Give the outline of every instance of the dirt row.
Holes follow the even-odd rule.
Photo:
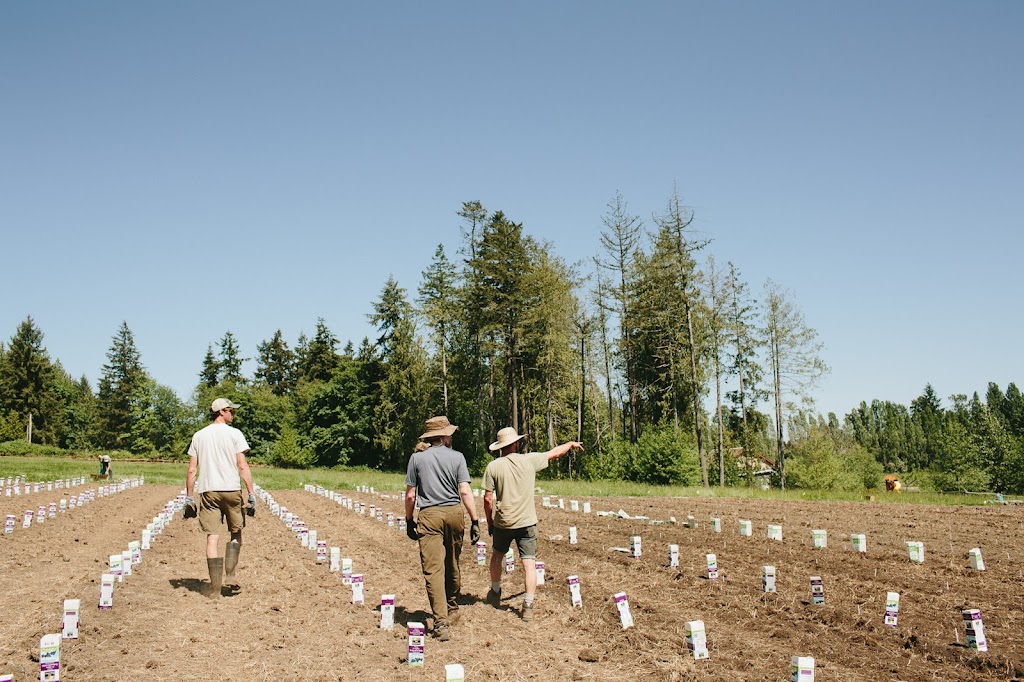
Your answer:
[[[518,615],[523,585],[521,567],[505,579],[503,609],[483,604],[489,580],[468,542],[462,558],[464,605],[451,642],[428,641],[425,667],[411,670],[405,663],[405,622],[430,620],[416,546],[399,531],[304,490],[271,491],[275,500],[297,514],[331,546],[339,546],[365,577],[366,606],[351,605],[351,590],[263,506],[245,529],[239,575],[241,591],[213,602],[202,594],[207,573],[197,522],[176,519],[144,554],[143,567],[116,589],[114,610],[97,612],[98,582],[109,554],[124,548],[180,488],[147,486],[102,499],[30,531],[19,531],[0,542],[0,562],[5,588],[0,601],[0,670],[20,680],[36,679],[38,664],[31,658],[42,634],[59,631],[62,600],[82,598],[82,638],[63,645],[62,664],[68,680],[284,680],[444,679],[444,663],[463,663],[468,679],[689,679],[778,680],[787,677],[791,655],[815,656],[817,680],[1006,680],[1024,676],[1024,582],[1021,559],[1024,513],[1018,508],[925,508],[908,505],[796,503],[712,499],[590,499],[595,514],[540,508],[541,558],[546,564],[547,584],[540,588],[535,620],[523,624]],[[966,649],[960,615],[963,608],[981,608],[991,646],[987,655]],[[705,620],[711,659],[695,662],[686,650],[685,621]],[[597,516],[596,511],[621,509],[656,520],[698,518],[700,528]],[[377,604],[384,593],[396,594],[396,629],[380,631]],[[401,494],[344,494],[402,515]],[[626,591],[636,626],[623,632],[611,597]],[[886,591],[901,593],[898,628],[882,625]],[[573,573],[581,578],[584,609],[571,608],[565,579]],[[778,593],[761,593],[761,565],[777,566]],[[810,575],[823,577],[827,602],[819,607],[810,603]],[[643,537],[644,556],[635,560],[610,548],[628,546],[632,534]],[[904,541],[925,542],[925,564],[909,563]],[[967,550],[980,546],[987,565],[983,573],[967,567]],[[705,575],[705,554],[717,554],[721,577],[711,582]],[[829,531],[828,549],[811,549],[811,530],[818,527]],[[860,555],[850,548],[850,533],[866,534],[869,552]],[[667,544],[680,545],[680,568],[668,568]],[[768,523],[783,525],[784,542],[767,540]],[[738,519],[752,520],[754,537],[738,536]],[[723,532],[712,534],[706,521],[720,516]],[[568,526],[577,526],[578,545],[568,545]]]

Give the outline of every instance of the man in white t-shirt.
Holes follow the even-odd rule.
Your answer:
[[[187,477],[185,517],[198,516],[201,530],[207,534],[206,554],[210,579],[210,598],[219,598],[224,581],[231,586],[238,586],[235,577],[246,514],[255,515],[256,498],[250,470],[245,456],[249,449],[247,442],[240,430],[231,426],[238,405],[224,398],[218,398],[210,405],[214,422],[194,434],[188,453],[190,458]],[[220,557],[219,542],[221,523],[226,520],[230,536],[224,556]],[[248,490],[248,505],[245,507],[239,477]],[[195,491],[199,496],[198,508],[193,495]]]

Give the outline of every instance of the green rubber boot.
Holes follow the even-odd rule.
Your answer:
[[[238,583],[235,574],[239,558],[240,548],[240,543],[234,542],[229,542],[226,547],[224,561],[224,584],[228,586],[237,587]]]
[[[212,559],[208,558],[207,560],[210,579],[210,591],[208,596],[213,599],[219,599],[221,596],[221,591],[223,583],[223,575],[224,559],[220,558]]]

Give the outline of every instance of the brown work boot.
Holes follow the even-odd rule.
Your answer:
[[[224,561],[224,584],[228,586],[235,587],[239,586],[235,574],[240,552],[240,543],[233,542],[229,542],[226,547]]]
[[[524,602],[521,613],[521,618],[524,622],[528,622],[532,620],[534,612],[534,603],[526,603]]]
[[[488,589],[488,592],[485,598],[484,602],[489,605],[493,606],[497,608],[501,606],[501,594],[490,589]]]
[[[212,559],[208,558],[207,560],[210,579],[209,593],[208,596],[213,599],[219,599],[221,596],[221,590],[223,582],[223,576],[224,558],[218,558]]]

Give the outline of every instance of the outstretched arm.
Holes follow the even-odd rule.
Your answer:
[[[581,451],[584,449],[582,443],[573,441],[570,441],[557,446],[546,453],[547,458],[549,461],[563,456],[573,450]]]

